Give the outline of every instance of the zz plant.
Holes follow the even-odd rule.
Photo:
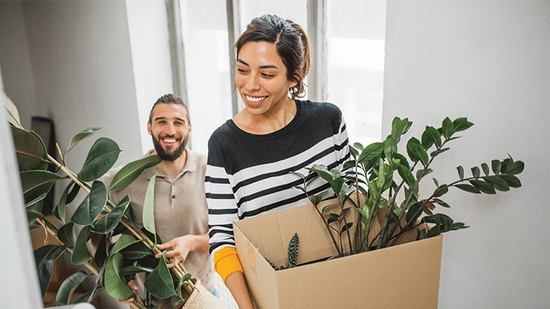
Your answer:
[[[127,283],[136,273],[144,272],[148,274],[144,285],[150,294],[160,299],[169,299],[172,306],[180,305],[196,289],[195,282],[180,264],[170,270],[167,266],[165,251],[162,258],[156,260],[155,255],[162,252],[155,246],[162,241],[154,234],[154,230],[140,229],[133,223],[129,197],[125,197],[121,202],[115,205],[109,200],[109,191],[119,190],[130,184],[144,169],[158,164],[161,160],[158,156],[152,156],[129,163],[118,172],[108,188],[100,179],[116,162],[121,151],[116,142],[107,138],[98,138],[91,147],[80,171],[74,172],[67,167],[65,160],[71,150],[83,140],[98,132],[102,128],[89,128],[75,135],[70,142],[65,152],[59,151],[59,161],[48,154],[43,140],[33,131],[25,130],[8,110],[18,163],[27,216],[30,229],[42,227],[45,231],[45,245],[36,249],[34,253],[41,291],[43,297],[51,280],[53,262],[65,253],[69,254],[71,262],[75,265],[84,265],[89,272],[79,271],[73,274],[61,284],[56,297],[57,305],[67,305],[74,291],[87,277],[96,276],[94,289],[75,299],[73,303],[90,302],[97,293],[104,290],[114,298],[122,300],[134,297],[130,307],[139,309],[152,308],[150,298],[142,299],[133,294]],[[43,200],[52,189],[53,184],[62,180],[69,181],[54,209],[53,214],[60,222],[61,228],[47,220],[42,208]],[[81,190],[86,195],[76,208],[69,218],[67,209],[77,203],[75,199]],[[48,234],[58,239],[61,245],[47,244]],[[100,239],[95,251],[90,245],[91,238]],[[56,166],[53,173],[47,169],[50,165]],[[144,222],[151,222],[152,218],[144,218]]]
[[[350,209],[355,209],[360,215],[356,225],[354,241],[350,254],[384,248],[395,244],[407,231],[416,230],[417,240],[433,237],[445,232],[467,228],[464,223],[455,221],[445,213],[435,213],[436,205],[446,209],[451,206],[441,198],[452,188],[475,194],[491,194],[521,187],[521,183],[517,175],[523,171],[525,164],[521,161],[515,161],[510,156],[502,160],[495,159],[470,169],[472,175],[466,176],[463,166],[457,166],[457,180],[443,183],[433,177],[434,190],[426,197],[421,197],[420,184],[433,171],[431,167],[435,158],[449,150],[448,144],[459,137],[457,133],[469,129],[473,124],[465,118],[450,119],[445,117],[440,128],[427,125],[420,138],[412,137],[406,141],[406,152],[400,152],[398,146],[412,125],[411,121],[397,117],[392,120],[391,134],[383,141],[373,143],[365,147],[359,142],[350,147],[351,159],[345,163],[342,169],[335,168],[330,170],[324,165],[315,165],[310,167],[308,176],[300,175],[304,180],[303,185],[297,188],[307,193],[307,186],[313,179],[320,177],[329,183],[338,200],[337,212],[333,204],[327,206],[319,212],[328,230],[334,230],[340,238],[340,243],[331,235],[338,254],[343,255],[341,236],[345,231],[349,240],[352,223],[344,221]],[[321,202],[321,195],[307,195],[314,206]]]

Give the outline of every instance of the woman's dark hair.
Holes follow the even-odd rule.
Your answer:
[[[266,15],[254,18],[248,25],[247,28],[241,35],[235,44],[236,53],[238,57],[241,48],[247,43],[252,42],[266,42],[275,44],[277,53],[281,59],[287,70],[287,80],[297,82],[297,85],[291,88],[290,92],[292,99],[299,97],[303,97],[305,93],[305,86],[303,80],[307,76],[310,65],[310,52],[308,39],[302,27],[290,20],[286,20],[276,15]]]

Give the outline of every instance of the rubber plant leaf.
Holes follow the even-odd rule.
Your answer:
[[[34,254],[36,267],[38,275],[39,283],[41,291],[41,295],[44,296],[46,292],[51,278],[52,272],[52,266],[55,261],[66,249],[66,247],[61,245],[47,245],[38,248],[34,250]]]
[[[120,169],[115,175],[113,179],[109,188],[110,191],[115,191],[120,190],[125,188],[137,178],[144,170],[148,168],[156,165],[162,161],[160,157],[156,155],[152,155],[129,163]]]
[[[70,222],[66,224],[59,228],[57,235],[58,239],[66,246],[70,248],[74,248],[76,241],[76,235],[74,231],[74,222]]]
[[[135,243],[137,243],[141,241],[137,239],[134,236],[126,234],[122,234],[113,246],[111,250],[111,255],[114,254],[118,253],[125,248]]]
[[[100,214],[104,207],[107,201],[107,189],[104,183],[100,181],[94,181],[92,185],[90,193],[86,196],[82,202],[76,210],[71,218],[71,221],[77,224],[83,225],[85,226],[92,225],[96,217]]]
[[[100,219],[93,225],[92,231],[99,234],[106,234],[110,232],[118,225],[125,213],[130,203],[129,197],[126,195],[113,209]]]
[[[56,206],[55,216],[62,222],[65,223],[66,221],[65,216],[66,218],[66,214],[67,198],[69,193],[74,182],[71,182],[65,189],[61,196],[57,205]]]
[[[76,240],[71,257],[72,264],[76,265],[80,265],[85,264],[89,260],[92,255],[90,248],[88,244],[88,234],[90,230],[91,226],[85,226],[79,233]]]
[[[68,305],[72,296],[74,292],[78,287],[89,275],[82,271],[80,271],[73,274],[66,279],[60,286],[57,292],[56,298],[56,302],[57,306],[64,306]]]
[[[143,258],[147,256],[152,256],[153,254],[149,248],[144,244],[142,242],[139,242],[132,244],[120,251],[123,255],[124,258],[130,260],[138,260]]]
[[[156,234],[155,224],[154,211],[154,197],[155,185],[157,173],[155,173],[149,181],[146,191],[143,208],[142,215],[143,226],[146,230],[152,234]]]
[[[154,296],[160,299],[166,299],[174,295],[177,295],[174,290],[175,290],[174,283],[166,262],[166,251],[164,251],[162,257],[159,262],[158,266],[147,277],[144,284],[145,288]]]
[[[119,253],[114,253],[108,261],[105,270],[104,281],[105,285],[105,289],[108,294],[113,297],[120,300],[124,300],[129,298],[133,296],[133,292],[128,286],[121,276],[120,272],[121,272],[123,261],[123,256]]]
[[[108,138],[103,137],[95,141],[89,151],[86,159],[81,170],[78,174],[78,178],[85,182],[89,182],[97,179],[102,176],[114,165],[117,160],[121,150],[116,142]]]
[[[65,155],[81,141],[86,138],[102,130],[104,128],[98,127],[91,127],[93,128],[88,128],[78,133],[74,136],[72,138],[64,154]]]
[[[12,133],[17,160],[20,171],[35,169],[44,170],[48,168],[47,157],[47,151],[43,141],[38,134],[33,132],[11,126]]]
[[[44,193],[39,196],[33,200],[27,203],[26,203],[25,207],[27,215],[27,221],[29,225],[33,225],[36,219],[40,217],[40,218],[44,218],[44,215],[42,213],[43,204],[43,200],[47,195],[47,193]]]
[[[56,181],[62,178],[60,175],[44,170],[31,170],[20,172],[20,178],[22,186],[23,195],[26,203],[35,199],[42,195],[42,194],[50,192],[53,185]]]
[[[137,265],[139,266],[131,266],[125,267],[120,271],[121,276],[125,276],[132,275],[143,272],[151,273],[154,269],[155,268],[144,267],[146,266],[141,266]]]

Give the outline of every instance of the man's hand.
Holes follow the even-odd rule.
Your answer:
[[[128,282],[128,285],[132,290],[134,293],[135,295],[138,290],[138,287],[133,279]],[[123,300],[119,300],[119,303],[125,304],[129,304],[133,302],[134,300],[134,298],[128,298],[130,299]]]
[[[164,250],[168,250],[166,256],[169,262],[167,265],[169,268],[173,268],[176,265],[184,262],[190,252],[208,253],[209,244],[208,243],[208,234],[204,234],[200,235],[187,235],[178,237],[171,240],[163,244],[157,245],[157,248],[162,251]],[[161,258],[162,254],[160,253],[156,255],[156,258]]]

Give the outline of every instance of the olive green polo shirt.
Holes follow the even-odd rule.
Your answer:
[[[208,233],[208,207],[206,202],[204,185],[206,162],[205,156],[187,149],[187,161],[185,166],[173,181],[162,175],[157,174],[155,183],[154,200],[154,214],[157,234],[164,243],[177,237],[189,234],[196,235]],[[125,189],[111,193],[112,202],[118,203],[124,196],[129,195],[134,214],[134,222],[141,228],[143,227],[142,212],[147,187],[150,180],[157,171],[154,166],[143,171],[134,182]],[[210,255],[191,251],[184,262],[185,269],[195,277],[199,278],[203,284],[208,290],[213,291],[214,287],[214,272]],[[121,167],[109,171],[102,179],[108,187],[114,176]]]

